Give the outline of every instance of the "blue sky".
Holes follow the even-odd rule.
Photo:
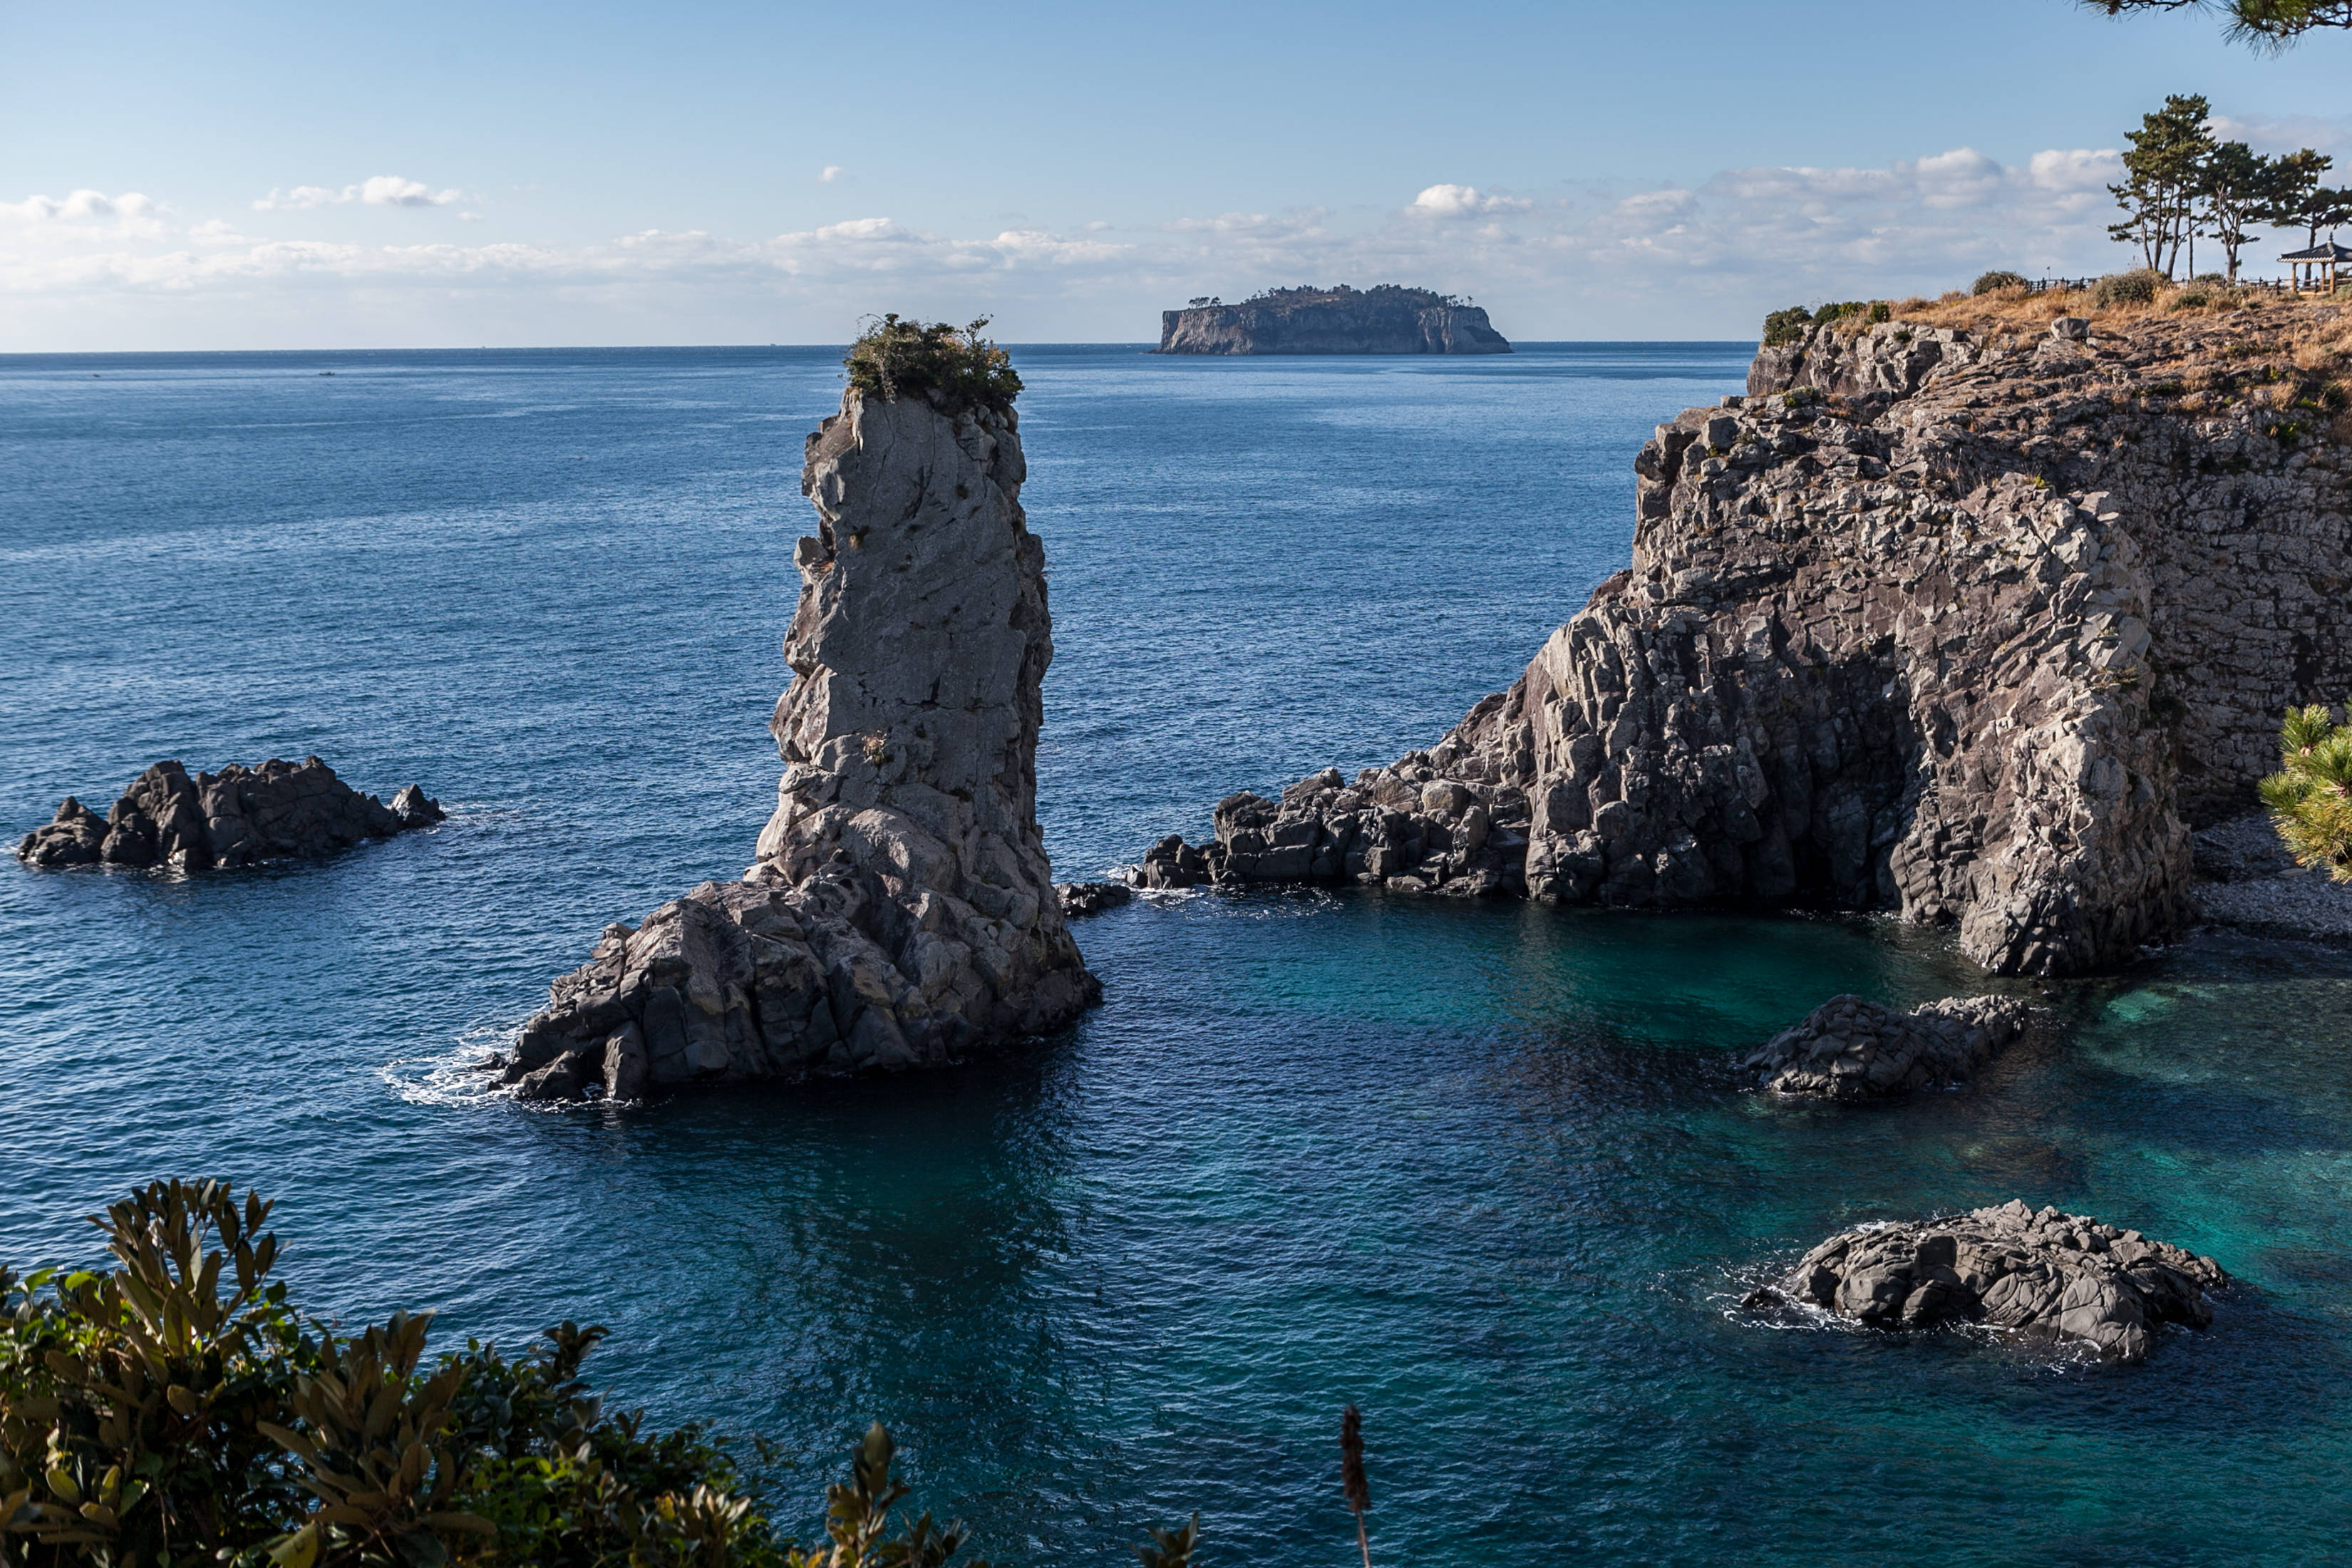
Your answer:
[[[863,312],[992,313],[1012,341],[1140,340],[1183,298],[1302,281],[1409,281],[1473,294],[1513,337],[1740,337],[1778,303],[1943,289],[1990,265],[2090,273],[2125,264],[2102,233],[2120,135],[2168,91],[2201,91],[2256,146],[2320,145],[2352,164],[2352,38],[2322,36],[2279,58],[2229,46],[2202,14],[2111,21],[2059,0],[1926,5],[37,5],[5,0],[0,21],[0,350],[841,341]]]

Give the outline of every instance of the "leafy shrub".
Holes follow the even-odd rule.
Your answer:
[[[851,385],[889,400],[907,395],[923,396],[949,416],[983,407],[1010,418],[1023,384],[1003,349],[982,335],[989,318],[982,317],[961,328],[943,322],[926,325],[888,314],[867,323],[844,361]]]
[[[1976,279],[1970,290],[1972,295],[1979,297],[2011,291],[2022,291],[2029,288],[2029,280],[2022,275],[2011,270],[1995,269],[1984,272]]]
[[[1893,310],[1891,304],[1886,301],[1872,301],[1868,308],[1866,318],[1867,321],[1874,324],[1887,322],[1892,320]]]
[[[2283,842],[2300,866],[2326,868],[2335,882],[2352,882],[2352,724],[2336,725],[2324,704],[2289,709],[2282,727],[2282,770],[2262,781],[2259,791]]]
[[[2092,287],[2092,304],[2095,307],[2108,307],[2122,304],[2145,304],[2153,301],[2160,289],[2168,286],[2168,280],[2162,272],[2150,268],[2139,268],[2100,278]]]
[[[1764,320],[1762,340],[1764,346],[1781,346],[1801,340],[1813,319],[1811,313],[1803,306],[1795,306],[1769,313]]]
[[[1813,319],[1817,324],[1828,324],[1864,311],[1867,307],[1864,301],[1827,302],[1813,312]]]
[[[145,1187],[97,1219],[117,1268],[0,1277],[0,1561],[10,1568],[162,1568],[206,1561],[226,1568],[431,1568],[468,1562],[578,1568],[940,1568],[964,1542],[961,1526],[936,1527],[927,1513],[893,1538],[888,1513],[907,1491],[889,1479],[894,1446],[878,1423],[856,1447],[850,1481],[828,1491],[830,1547],[802,1551],[780,1537],[723,1443],[695,1426],[653,1434],[636,1413],[607,1414],[578,1373],[604,1330],[562,1323],[515,1361],[478,1343],[425,1363],[429,1315],[401,1315],[348,1339],[299,1317],[270,1274],[279,1249],[262,1229],[272,1205],[216,1183],[168,1182]]]

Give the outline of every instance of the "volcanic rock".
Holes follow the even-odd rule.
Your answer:
[[[1857,1100],[1958,1082],[2025,1031],[2038,1012],[2012,997],[1944,998],[1906,1014],[1848,994],[1832,999],[1749,1056],[1742,1065],[1759,1075],[1761,1087],[1781,1093]]]
[[[783,649],[795,676],[771,724],[785,763],[776,808],[740,882],[706,882],[631,926],[609,926],[586,965],[552,984],[550,1005],[523,1026],[502,1076],[529,1097],[569,1098],[594,1083],[617,1099],[683,1083],[780,1079],[931,1065],[1068,1024],[1100,994],[1066,927],[1034,810],[1042,679],[1053,653],[1042,543],[1027,531],[1018,498],[1026,468],[1011,411],[943,411],[919,395],[888,399],[853,389],[808,441],[802,489],[818,510],[818,536],[799,541],[800,598]]]
[[[1055,889],[1060,907],[1066,917],[1073,918],[1098,913],[1130,902],[1133,896],[1131,889],[1123,883],[1104,882],[1056,883]]]
[[[1604,581],[1508,689],[1482,700],[1440,743],[1348,781],[1327,770],[1269,799],[1245,792],[1218,805],[1213,844],[1161,840],[1129,875],[1139,886],[1304,879],[1618,905],[1890,909],[1916,922],[1957,924],[1962,951],[1993,973],[2053,974],[2112,967],[2189,918],[2189,829],[2241,813],[2274,762],[2280,713],[2352,688],[2352,641],[2340,611],[2352,554],[2352,460],[2315,416],[2282,414],[2296,389],[2300,306],[2217,316],[2123,316],[2084,341],[1993,327],[1832,324],[1757,355],[1747,396],[1677,416],[1640,453],[1632,567]]]
[[[272,759],[251,770],[237,764],[191,777],[178,760],[157,763],[134,779],[102,821],[71,795],[62,801],[52,822],[25,837],[16,850],[19,859],[39,868],[102,863],[138,868],[166,866],[183,869],[247,866],[267,859],[323,856],[369,837],[381,837],[442,821],[445,814],[413,784],[396,794],[391,807],[344,784],[325,763],[312,755],[298,764]]]
[[[2203,1292],[2229,1284],[2229,1277],[2210,1259],[2098,1221],[2014,1201],[1945,1219],[1868,1226],[1839,1234],[1813,1248],[1789,1276],[1751,1294],[1743,1304],[1755,1309],[1781,1301],[1817,1306],[1868,1328],[1921,1330],[1949,1322],[1970,1322],[2016,1331],[2030,1338],[2085,1343],[2119,1361],[2145,1359],[2162,1323],[2206,1328],[2212,1317]]]

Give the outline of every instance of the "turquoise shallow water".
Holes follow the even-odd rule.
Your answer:
[[[2077,1026],[2066,1046],[2014,1054],[1970,1089],[1878,1108],[1790,1109],[1739,1092],[1726,1059],[1839,989],[1913,1001],[1976,984],[1942,940],[1874,921],[1655,918],[1277,893],[1131,906],[1079,926],[1107,1004],[1035,1053],[927,1078],[546,1113],[453,1092],[447,1066],[520,1018],[601,926],[742,863],[774,784],[764,716],[785,676],[774,647],[791,606],[799,438],[835,396],[817,351],[0,359],[0,818],[21,831],[69,790],[101,800],[157,755],[204,764],[314,750],[373,789],[421,779],[454,810],[445,827],[322,864],[194,880],[0,869],[0,1257],[19,1264],[88,1254],[78,1215],[151,1173],[216,1172],[274,1192],[304,1297],[353,1319],[403,1305],[440,1308],[446,1333],[517,1337],[566,1314],[614,1326],[604,1373],[627,1399],[774,1437],[808,1467],[788,1495],[803,1512],[854,1430],[880,1415],[906,1439],[924,1504],[968,1516],[1000,1563],[1099,1563],[1197,1506],[1215,1563],[1326,1564],[1353,1552],[1332,1462],[1338,1405],[1367,1411],[1377,1553],[1390,1563],[2322,1562],[2341,1559],[2352,1384],[2344,1313],[2352,961],[2206,936],[2057,998]],[[1507,362],[1171,363],[1119,349],[1024,351],[1032,520],[1050,549],[1057,637],[1040,794],[1057,865],[1091,875],[1233,788],[1391,758],[1501,682],[1626,550],[1631,454],[1653,421],[1737,384],[1744,351],[1639,345],[1528,352]],[[1908,1342],[1738,1315],[1738,1294],[1835,1226],[2017,1196],[2083,1208],[2212,1254],[2240,1277],[2207,1335],[2171,1334],[2146,1367],[2116,1369],[1954,1337]]]

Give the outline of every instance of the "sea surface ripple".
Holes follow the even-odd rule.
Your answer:
[[[1376,1557],[1412,1564],[2341,1561],[2352,1442],[2347,1180],[2352,1173],[2352,963],[2322,951],[2204,936],[2059,998],[2076,1026],[2067,1045],[2014,1053],[1970,1088],[1878,1107],[1792,1108],[1742,1092],[1727,1061],[1838,990],[1906,1003],[1981,984],[1942,939],[1875,921],[1648,917],[1297,892],[1148,900],[1077,927],[1107,1001],[1072,1033],[1007,1058],[930,1076],[551,1112],[481,1097],[458,1065],[504,1038],[601,929],[746,863],[779,771],[764,721],[784,682],[802,438],[837,400],[836,353],[752,349],[0,358],[0,826],[21,834],[70,792],[100,809],[142,766],[319,755],[378,794],[419,780],[451,810],[446,826],[320,863],[200,877],[0,868],[0,1259],[17,1267],[93,1257],[85,1213],[155,1174],[218,1173],[272,1194],[299,1298],[351,1324],[401,1306],[438,1310],[441,1336],[519,1340],[564,1316],[613,1326],[602,1375],[625,1401],[775,1440],[800,1462],[779,1501],[805,1531],[854,1433],[879,1415],[903,1437],[922,1505],[967,1517],[999,1563],[1098,1564],[1198,1508],[1211,1564],[1330,1564],[1351,1556],[1333,1447],[1342,1403],[1366,1410]],[[1632,455],[1654,422],[1739,386],[1743,344],[1536,345],[1500,360],[1168,362],[1127,346],[1021,349],[1030,521],[1048,545],[1058,654],[1048,679],[1040,810],[1062,874],[1095,877],[1234,789],[1391,760],[1505,683],[1629,549]],[[2238,1277],[2209,1333],[2168,1332],[2148,1365],[2126,1370],[1955,1335],[1907,1341],[1741,1315],[1737,1297],[1835,1227],[2017,1197],[2085,1210],[2213,1255]]]

